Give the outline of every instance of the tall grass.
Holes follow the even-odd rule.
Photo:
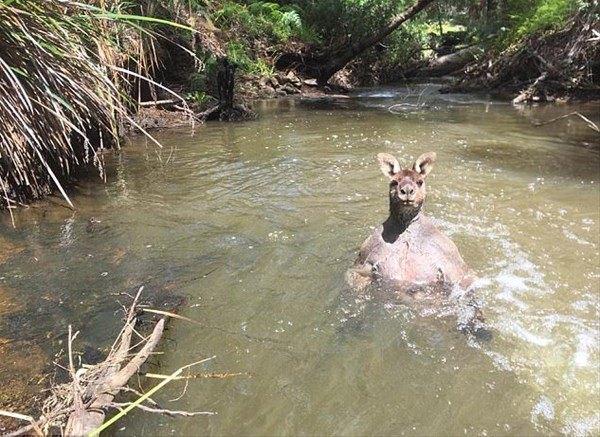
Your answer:
[[[141,16],[126,15],[99,8],[106,6],[107,1],[81,3],[71,0],[0,0],[0,208],[37,198],[58,189],[72,207],[63,185],[76,168],[90,164],[96,166],[102,175],[102,150],[119,146],[119,129],[123,119],[129,119],[127,98],[119,86],[132,77],[143,79],[141,72],[137,67],[133,71],[127,70],[128,62],[121,47],[140,36],[140,22],[154,21],[162,25],[167,21]],[[124,37],[117,27],[128,21],[132,32]],[[141,51],[136,47],[138,66],[147,64]]]
[[[118,130],[119,114],[124,114],[125,110],[121,96],[107,73],[103,56],[107,55],[99,48],[107,45],[103,36],[91,21],[89,13],[73,2],[66,1],[5,0],[0,3],[0,182],[5,205],[40,197],[57,187],[70,204],[61,182],[80,164],[92,163],[101,169],[101,150],[118,144]]]

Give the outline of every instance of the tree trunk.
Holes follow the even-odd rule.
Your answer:
[[[234,102],[235,81],[235,75],[236,65],[230,61],[227,57],[220,57],[217,75],[216,79],[219,103],[216,106],[198,114],[198,118],[207,121],[217,120],[222,121],[240,121],[255,118],[256,114],[249,108],[243,104],[238,104]]]
[[[222,108],[228,110],[233,108],[233,104],[235,80],[235,72],[236,66],[229,61],[227,57],[219,58],[219,67],[217,75],[217,82],[219,103]]]
[[[417,0],[415,4],[399,14],[395,16],[382,28],[370,35],[356,42],[349,45],[348,47],[333,54],[324,54],[313,60],[314,66],[306,65],[308,71],[316,78],[319,85],[325,85],[332,76],[349,62],[361,54],[366,50],[380,42],[406,22],[436,0]]]
[[[469,63],[475,61],[477,56],[482,54],[483,50],[477,46],[471,46],[459,50],[453,53],[447,54],[431,60],[424,66],[416,72],[416,76],[431,77],[441,76],[452,73],[464,67]]]

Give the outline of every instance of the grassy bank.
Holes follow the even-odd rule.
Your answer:
[[[57,188],[68,199],[61,184],[76,166],[89,163],[101,168],[101,150],[117,145],[119,117],[125,113],[123,102],[108,69],[111,59],[110,43],[99,23],[95,23],[89,12],[73,3],[42,2],[25,0],[0,2],[0,118],[2,125],[0,132],[0,180],[4,205],[11,205],[42,196]]]
[[[155,37],[151,25],[178,26],[174,23],[121,12],[117,3],[82,4],[74,1],[2,0],[0,4],[0,179],[0,206],[13,207],[57,190],[72,207],[65,186],[78,168],[95,166],[103,177],[103,150],[118,147],[123,123],[136,124],[131,116],[136,107],[137,90],[152,82],[149,78],[157,61],[152,41]]]

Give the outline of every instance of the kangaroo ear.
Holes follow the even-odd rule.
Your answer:
[[[400,167],[398,162],[395,157],[389,154],[385,153],[378,153],[377,157],[382,173],[389,178],[392,179],[394,175],[400,172]]]
[[[425,177],[430,173],[433,167],[433,164],[436,160],[436,152],[427,152],[418,157],[415,162],[413,166],[413,170]]]

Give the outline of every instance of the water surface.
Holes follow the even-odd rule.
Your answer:
[[[218,412],[215,416],[176,419],[133,413],[114,430],[119,435],[366,435],[521,435],[552,434],[593,435],[599,433],[599,206],[599,138],[577,118],[537,127],[531,123],[575,110],[571,107],[516,108],[483,96],[438,95],[435,86],[418,87],[365,90],[349,99],[259,103],[260,120],[238,124],[214,124],[156,134],[165,147],[161,152],[139,137],[108,161],[108,182],[82,181],[73,192],[76,213],[51,200],[16,212],[16,230],[3,215],[0,243],[7,258],[0,268],[0,381],[18,386],[13,392],[3,388],[2,408],[37,391],[37,376],[62,346],[68,323],[82,330],[80,348],[109,344],[119,328],[119,305],[142,284],[155,307],[172,307],[185,298],[179,312],[204,326],[173,320],[151,370],[167,374],[184,364],[215,355],[198,373],[229,372],[243,374],[225,379],[192,379],[182,397],[183,383],[174,383],[156,397],[168,408]],[[376,152],[394,153],[405,166],[429,149],[438,152],[438,161],[429,179],[429,196],[424,210],[450,235],[479,277],[477,292],[494,339],[480,343],[456,331],[456,320],[439,309],[416,308],[382,299],[360,300],[344,294],[343,273],[353,261],[359,244],[387,214],[387,185],[375,162]],[[582,105],[575,107],[598,123],[598,105]],[[36,366],[22,364],[34,353]]]

